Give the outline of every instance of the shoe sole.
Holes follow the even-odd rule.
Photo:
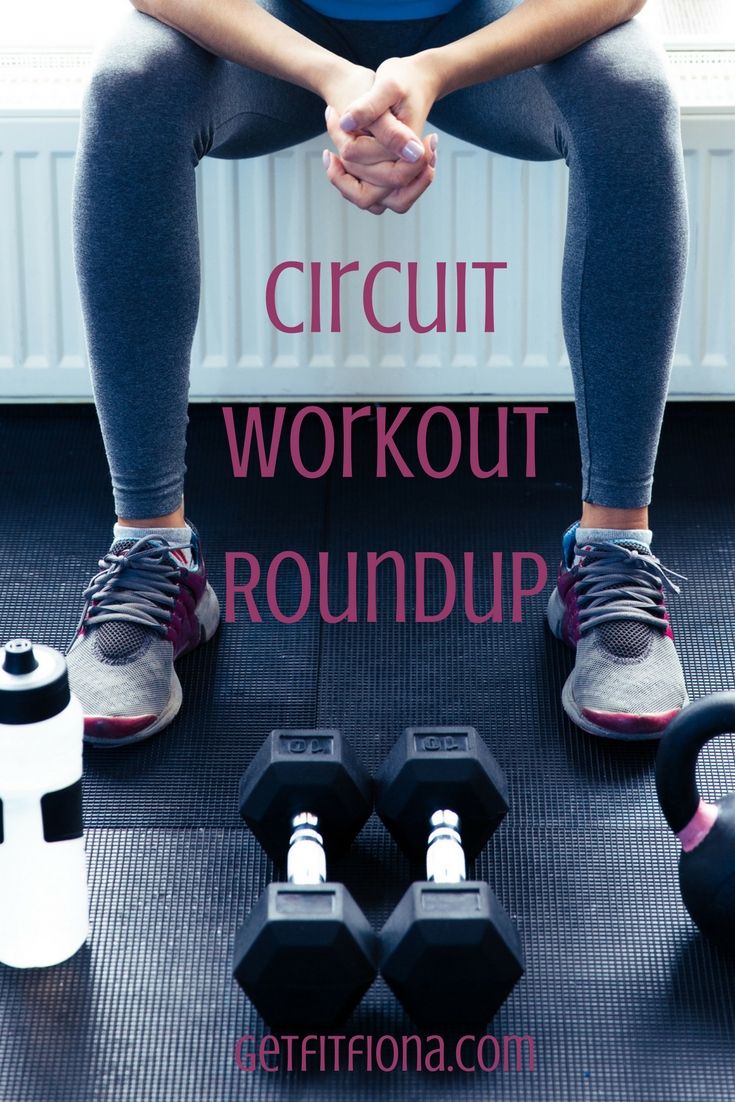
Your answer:
[[[180,710],[183,699],[182,686],[174,668],[172,668],[169,697],[164,708],[151,724],[132,735],[115,737],[102,737],[87,733],[85,728],[84,743],[98,747],[113,748],[131,745],[145,740],[158,733],[171,723]],[[218,598],[208,582],[205,591],[196,609],[196,614],[200,624],[200,636],[199,641],[181,652],[174,661],[178,660],[201,644],[209,641],[215,635],[220,623],[220,610]]]
[[[665,729],[658,731],[621,731],[600,726],[581,713],[574,698],[572,688],[573,673],[571,673],[563,686],[561,699],[564,710],[573,723],[582,730],[597,737],[619,742],[659,742],[663,736]],[[548,603],[546,617],[549,628],[556,639],[568,646],[563,636],[562,626],[564,613],[564,604],[555,586]],[[687,698],[682,707],[689,703]]]

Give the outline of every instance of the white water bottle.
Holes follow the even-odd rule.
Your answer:
[[[83,714],[79,703],[70,693],[65,658],[55,650],[16,638],[0,650],[0,962],[19,968],[51,966],[69,958],[82,946],[88,935],[88,904],[81,801]]]

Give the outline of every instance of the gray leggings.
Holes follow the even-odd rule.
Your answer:
[[[74,210],[75,248],[95,397],[110,467],[118,516],[144,519],[175,511],[183,491],[190,352],[199,304],[199,262],[194,170],[202,157],[245,158],[276,151],[324,132],[324,105],[315,94],[216,57],[179,33],[148,17],[132,11],[100,60],[86,94],[77,162]],[[570,168],[570,191],[562,299],[564,330],[573,372],[583,467],[583,499],[609,507],[630,508],[648,504],[678,321],[686,257],[687,224],[678,110],[658,50],[635,19],[551,63],[454,93],[435,105],[430,124],[491,151],[528,160],[564,159]],[[514,0],[467,0],[445,16],[410,22],[345,22],[324,18],[297,0],[264,0],[271,13],[334,52],[373,68],[384,58],[454,41],[504,14]]]

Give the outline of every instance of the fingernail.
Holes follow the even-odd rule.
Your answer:
[[[327,105],[325,109],[325,120],[327,121],[329,120],[332,109],[330,105]]]
[[[340,119],[340,125],[343,130],[347,132],[351,132],[357,129],[357,124],[351,113],[347,113]]]
[[[429,140],[430,147],[432,151],[436,151],[438,144],[438,134],[432,134]]]
[[[323,163],[325,169],[328,169],[330,164],[330,154],[328,150],[324,150],[322,155],[322,159]]]
[[[405,145],[401,151],[401,157],[409,162],[414,163],[421,157],[424,151],[422,144],[415,140],[411,140]]]

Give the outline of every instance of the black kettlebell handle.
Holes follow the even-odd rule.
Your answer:
[[[699,809],[701,800],[696,781],[696,769],[699,753],[706,743],[722,734],[735,731],[735,692],[729,691],[710,695],[684,708],[667,728],[661,741],[656,760],[656,786],[663,813],[672,831],[678,835],[688,826]]]

